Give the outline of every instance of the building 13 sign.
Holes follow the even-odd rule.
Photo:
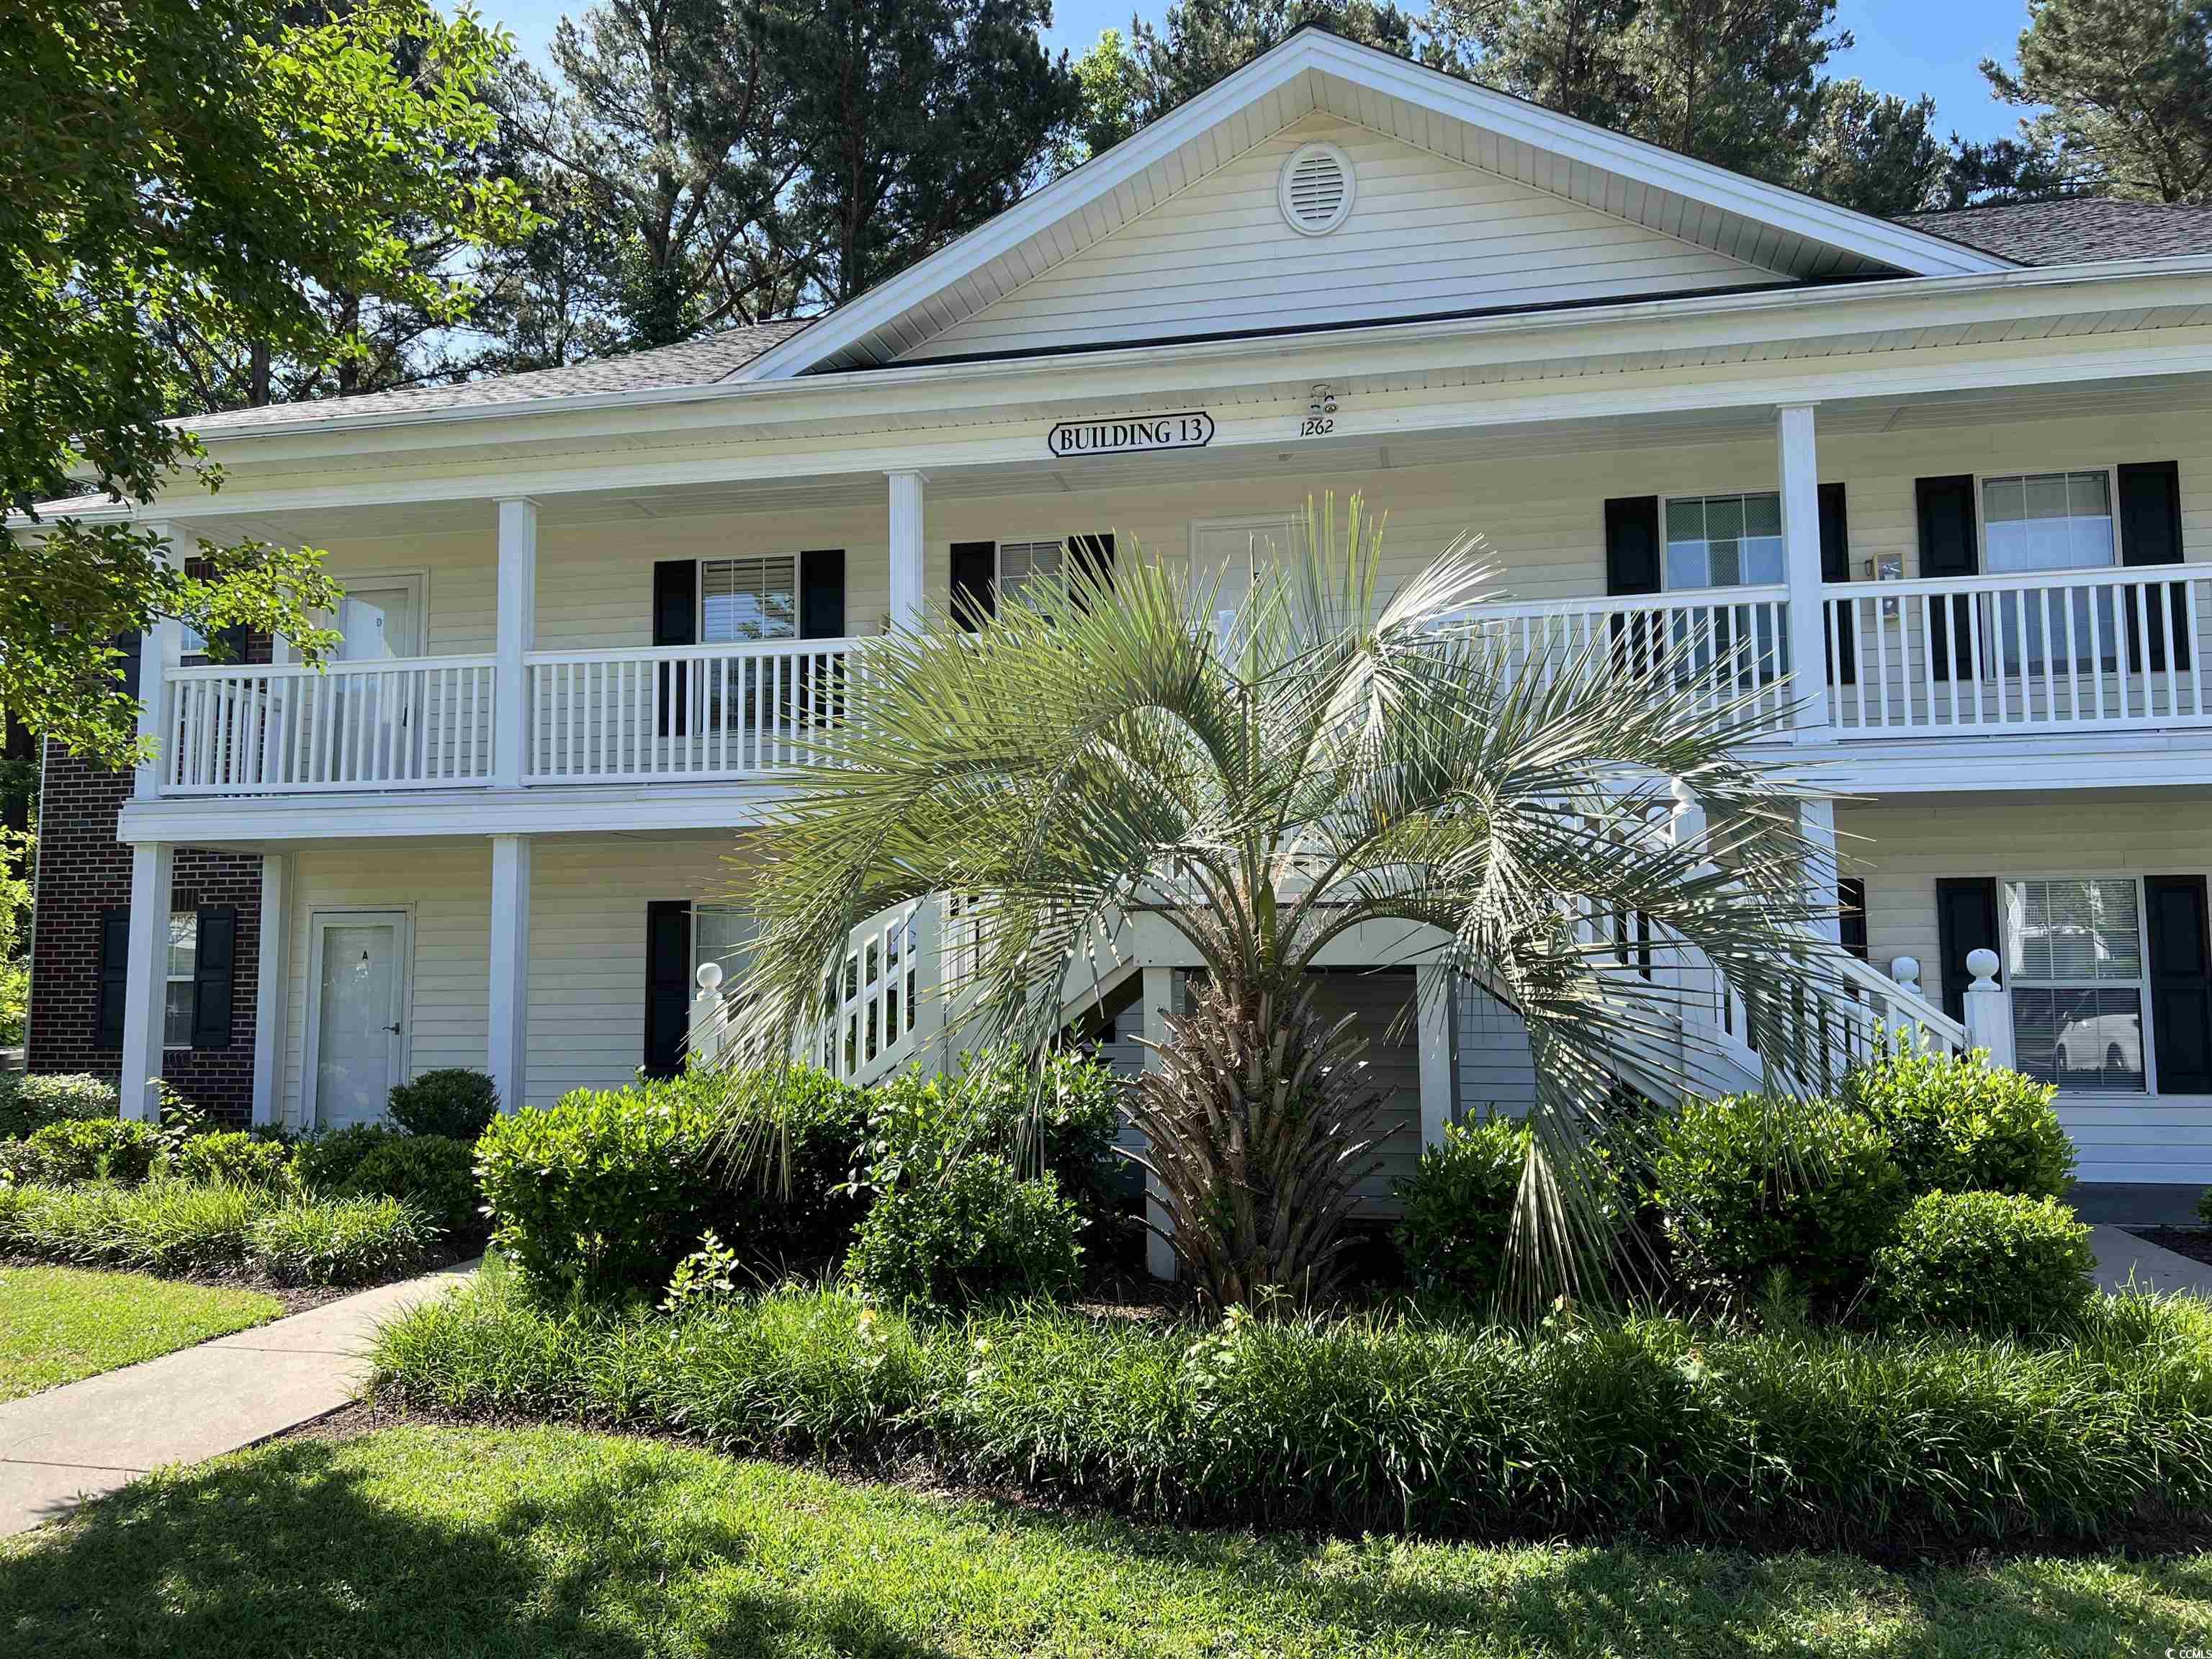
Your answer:
[[[1209,443],[1216,430],[1212,417],[1201,410],[1174,414],[1064,422],[1053,427],[1048,435],[1048,450],[1055,457],[1203,447]]]

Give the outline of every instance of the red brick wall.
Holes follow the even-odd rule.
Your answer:
[[[33,973],[27,1036],[28,1070],[38,1073],[92,1073],[114,1079],[120,1074],[119,1053],[94,1048],[100,918],[101,911],[129,906],[131,851],[115,839],[118,814],[131,789],[130,775],[107,771],[50,744],[46,752],[34,899]],[[258,945],[260,859],[256,855],[179,848],[175,855],[173,902],[177,908],[234,905],[240,913],[234,971],[232,1042],[225,1050],[168,1050],[163,1074],[178,1092],[219,1120],[244,1127],[251,1119]]]

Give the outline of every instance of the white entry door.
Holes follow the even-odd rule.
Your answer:
[[[336,1128],[383,1120],[390,1089],[404,1078],[408,918],[404,912],[318,913],[313,919],[306,1071],[311,1091],[307,1121],[314,1127]]]

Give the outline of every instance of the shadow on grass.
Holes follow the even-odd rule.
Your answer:
[[[1635,1653],[1665,1659],[1780,1650],[1885,1656],[2148,1652],[2205,1643],[2212,1615],[2212,1559],[2028,1558],[1893,1571],[1855,1557],[1351,1542],[1180,1530],[973,1499],[953,1502],[654,1443],[570,1431],[398,1429],[346,1443],[296,1442],[148,1481],[91,1504],[74,1522],[0,1551],[0,1655],[274,1657],[280,1655],[844,1655],[912,1659],[945,1653]]]
[[[687,1592],[704,1575],[745,1562],[749,1539],[695,1514],[676,1530],[627,1531],[618,1522],[640,1504],[680,1504],[681,1468],[629,1461],[600,1480],[572,1482],[558,1499],[522,1496],[459,1522],[372,1491],[373,1473],[351,1465],[337,1444],[306,1442],[282,1444],[234,1462],[147,1480],[88,1505],[74,1522],[0,1556],[0,1652],[61,1659],[94,1655],[225,1656],[431,1654],[590,1656],[600,1659],[666,1652],[680,1624],[684,1647],[718,1654],[830,1653],[878,1659],[930,1659],[944,1651],[903,1638],[869,1604],[852,1596],[777,1597],[729,1585],[702,1623]]]

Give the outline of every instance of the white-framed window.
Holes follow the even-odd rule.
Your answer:
[[[165,972],[164,1045],[173,1049],[192,1047],[197,1006],[197,972],[198,917],[194,910],[175,910],[171,913]]]
[[[1986,477],[1980,481],[1984,535],[1984,564],[1990,574],[2106,568],[2118,562],[2118,538],[2112,473],[2098,469]]]
[[[2147,960],[2140,883],[2132,877],[2097,876],[2008,880],[2002,882],[2006,981],[2009,988],[2018,1070],[2069,1091],[2146,1092],[2151,1082],[2146,1066]]]
[[[1984,477],[1979,481],[1984,568],[1991,574],[2102,568],[2118,564],[2118,547],[2113,476],[2107,468]],[[2112,591],[2076,590],[2053,608],[2046,630],[2044,606],[1996,606],[2002,635],[1999,661],[2032,673],[2044,672],[2049,653],[2045,635],[2075,669],[2115,671],[2122,629]]]
[[[781,554],[700,561],[700,642],[712,644],[797,638],[799,630],[797,555]]]
[[[1064,540],[1001,541],[998,544],[996,579],[998,591],[1002,598],[1013,599],[1031,579],[1060,577],[1065,568],[1066,551]]]
[[[1717,495],[1669,496],[1663,502],[1662,585],[1667,591],[1780,584],[1787,580],[1779,492],[1760,491]]]

